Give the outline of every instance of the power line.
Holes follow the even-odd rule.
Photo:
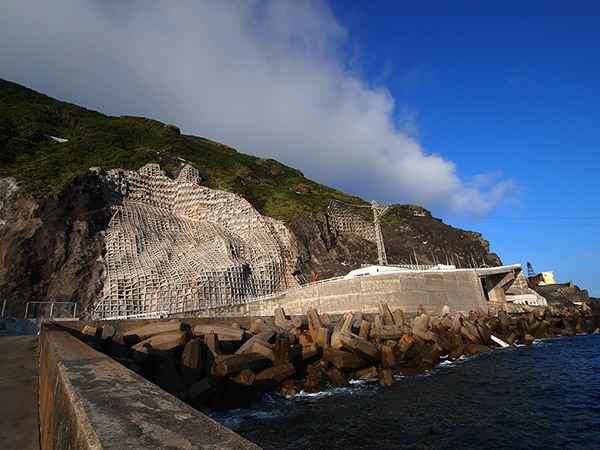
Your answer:
[[[551,224],[553,225],[562,223],[572,225],[597,225],[600,221],[600,216],[559,216],[545,217],[523,216],[514,216],[480,215],[476,216],[472,215],[467,215],[449,214],[441,216],[445,219],[460,220],[464,221],[485,223],[506,224]]]
[[[546,217],[542,216],[509,216],[487,215],[472,215],[466,214],[462,215],[456,214],[444,214],[443,217],[450,217],[466,219],[483,220],[489,219],[506,220],[600,220],[600,216],[550,216]]]

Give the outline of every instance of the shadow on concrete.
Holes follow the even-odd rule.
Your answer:
[[[39,326],[33,321],[25,318],[5,317],[0,317],[0,337],[12,336],[35,335],[39,334]]]

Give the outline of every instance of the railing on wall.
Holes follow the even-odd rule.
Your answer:
[[[156,317],[160,318],[165,317],[170,313],[167,311],[158,311],[154,312],[142,313],[127,315],[112,317],[99,318],[98,320],[124,320],[140,318],[149,318]]]
[[[122,319],[139,318],[157,316],[165,316],[171,314],[191,313],[195,312],[221,308],[234,307],[239,307],[247,304],[274,298],[296,291],[315,286],[355,279],[365,277],[369,278],[382,275],[403,274],[425,274],[455,272],[471,272],[477,275],[481,276],[488,273],[519,269],[521,266],[517,264],[515,265],[505,266],[483,269],[461,268],[454,268],[426,265],[413,265],[391,266],[406,269],[405,271],[391,272],[379,272],[375,274],[366,274],[353,277],[341,276],[317,281],[293,287],[286,290],[258,297],[238,299],[231,298],[227,301],[221,301],[216,304],[213,301],[212,304],[200,305],[198,302],[196,307],[178,311],[169,311],[165,310],[114,317],[94,317],[97,319]]]
[[[36,305],[50,305],[49,318],[53,318],[55,313],[55,309],[59,309],[63,305],[68,305],[67,308],[72,307],[72,318],[76,319],[77,305],[75,302],[49,302],[35,301],[27,302],[24,318],[28,318],[30,311],[34,309]],[[36,310],[36,314],[31,317],[42,317]],[[64,312],[64,309],[58,313],[60,314]]]

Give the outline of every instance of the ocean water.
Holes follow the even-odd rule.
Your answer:
[[[212,414],[213,418],[266,449],[545,449],[554,448],[577,449],[600,449],[600,334],[537,340],[531,347],[512,347],[444,363],[426,375],[411,377],[398,377],[393,388],[381,388],[373,381],[356,383],[347,388],[329,389],[288,399],[266,399],[252,409],[236,410],[221,414]]]

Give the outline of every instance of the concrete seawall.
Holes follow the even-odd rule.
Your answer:
[[[42,449],[129,449],[152,448],[190,449],[195,448],[218,449],[258,449],[258,447],[167,393],[110,358],[96,351],[70,334],[63,328],[55,324],[43,324],[41,334],[40,357],[40,441]]]
[[[379,302],[386,302],[391,309],[401,308],[406,314],[415,314],[420,305],[436,314],[440,314],[445,305],[449,306],[451,314],[473,310],[480,306],[487,309],[487,304],[479,277],[474,270],[458,271],[431,272],[420,271],[361,277],[318,284],[300,289],[286,292],[276,297],[250,302],[243,305],[203,310],[193,314],[209,317],[272,316],[276,307],[283,307],[286,313],[292,315],[303,315],[310,308],[316,308],[319,313],[342,314],[348,311],[361,311],[366,314],[377,313]]]

